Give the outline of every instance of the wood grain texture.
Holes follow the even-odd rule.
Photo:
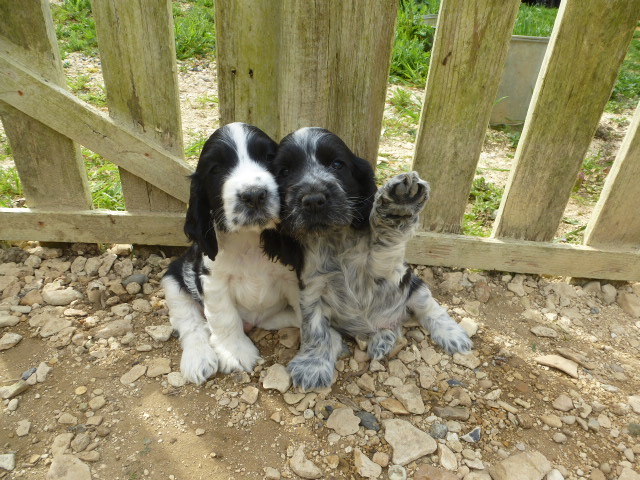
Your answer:
[[[4,49],[0,47],[0,100],[47,125],[63,135],[72,139],[145,180],[183,202],[187,202],[189,197],[189,181],[187,177],[193,170],[183,160],[121,125],[71,94],[63,88],[48,82],[11,59],[11,55],[5,55]],[[155,168],[149,168],[150,163]]]
[[[412,168],[431,184],[432,194],[429,205],[422,215],[422,228],[428,230],[457,233],[461,232],[461,224],[492,109],[495,100],[506,58],[512,31],[520,2],[516,0],[449,0],[442,2],[430,65]]]
[[[554,275],[587,278],[635,281],[640,280],[640,253],[637,249],[624,251],[600,249],[577,245],[547,243],[518,240],[505,240],[428,232],[420,232],[409,243],[406,254],[406,261],[415,264],[482,269],[533,274]]]
[[[508,183],[503,196],[493,232],[494,237],[508,237],[539,241],[546,241],[552,239],[561,220],[579,170],[615,81],[640,15],[640,0],[566,0],[562,2],[533,96]]]
[[[590,246],[618,248],[633,248],[640,249],[640,218],[638,202],[640,195],[640,104],[636,110],[635,114],[612,167],[608,175],[602,192],[585,231],[585,244]]]
[[[24,240],[35,240],[57,242],[118,243],[177,246],[190,244],[183,233],[184,215],[180,213],[140,212],[121,212],[98,210],[67,211],[34,209],[0,208],[0,222],[3,226],[1,236],[3,240],[19,241]]]
[[[144,0],[112,1],[103,0],[93,3],[93,9],[110,116],[118,123],[128,127],[150,141],[155,142],[178,157],[183,157],[183,148],[172,9],[170,0],[148,2]],[[120,175],[127,211],[186,211],[186,205],[145,181],[121,168]],[[148,169],[156,166],[149,164]]]
[[[32,207],[88,208],[92,205],[86,172],[79,148],[74,142],[45,125],[1,101],[0,114],[6,134],[13,151],[13,156],[21,181],[27,204]],[[29,0],[21,3],[19,9],[13,0],[0,0],[0,37],[3,45],[10,45],[15,60],[31,68],[49,82],[66,88],[66,81],[63,70],[48,2],[44,0]]]

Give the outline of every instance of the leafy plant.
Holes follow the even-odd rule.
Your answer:
[[[607,110],[613,112],[619,112],[625,109],[634,107],[640,97],[640,30],[635,30],[629,49],[621,67],[618,77],[607,106]]]
[[[56,32],[60,48],[63,58],[69,53],[79,51],[92,56],[97,55],[97,41],[96,30],[90,0],[65,0],[60,4],[52,4],[52,14],[56,28]]]
[[[196,57],[211,55],[215,54],[216,48],[216,32],[214,0],[199,0],[183,1],[173,2],[173,10],[175,27],[176,47],[177,58],[181,60]]]
[[[0,168],[0,207],[7,208],[13,207],[16,200],[20,198],[23,194],[21,181],[16,168],[12,166],[7,168]]]
[[[89,183],[94,207],[100,209],[118,210],[120,211],[125,210],[125,203],[120,180],[119,171],[116,165],[107,161],[99,155],[82,147],[82,153],[85,159]]]
[[[484,177],[479,177],[474,179],[469,197],[471,208],[469,212],[464,214],[463,229],[463,233],[468,235],[477,236],[489,236],[491,227],[500,204],[504,189],[496,185],[486,181]]]
[[[542,6],[533,5],[529,5],[522,3],[519,10],[514,29],[513,34],[517,35],[547,37],[551,35],[556,17],[558,12],[558,8],[550,8]]]

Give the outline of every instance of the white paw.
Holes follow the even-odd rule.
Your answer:
[[[242,337],[227,339],[222,342],[216,340],[214,347],[216,353],[218,357],[218,367],[220,372],[227,374],[236,371],[243,370],[248,372],[252,371],[260,357],[259,351],[249,338],[243,335]]]
[[[430,333],[432,340],[441,346],[448,353],[452,355],[455,353],[468,353],[472,348],[473,344],[465,330],[445,313],[434,320],[432,324],[432,329]]]
[[[187,381],[197,384],[201,384],[206,381],[209,377],[216,374],[218,370],[218,359],[212,347],[206,342],[194,342],[183,346],[184,349],[181,358],[180,369],[183,376]]]

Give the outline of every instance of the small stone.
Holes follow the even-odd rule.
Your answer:
[[[436,441],[426,433],[413,426],[409,422],[397,419],[390,419],[383,422],[385,429],[384,439],[389,443],[393,450],[393,463],[401,465],[405,465],[424,456],[434,452],[437,447]]]
[[[58,456],[53,457],[53,461],[47,474],[44,480],[91,480],[91,475],[89,467],[83,462],[74,456],[66,454],[63,454]]]
[[[477,443],[481,438],[481,427],[480,426],[476,427],[472,430],[472,431],[465,435],[460,438],[470,443]]]
[[[362,410],[357,412],[356,411],[356,416],[360,418],[361,422],[360,425],[366,430],[372,430],[378,432],[381,427],[376,418],[374,414]]]
[[[161,342],[166,342],[171,336],[174,328],[170,325],[154,325],[145,327],[145,331],[156,341]]]
[[[23,339],[22,335],[15,333],[5,333],[0,339],[0,351],[6,350],[13,347],[19,343]]]
[[[55,437],[51,447],[52,456],[57,456],[65,453],[66,450],[70,447],[70,443],[74,436],[74,433],[64,433],[58,435]]]
[[[408,412],[416,414],[423,414],[425,411],[425,406],[421,396],[419,387],[411,384],[407,384],[392,389],[393,395],[401,402]]]
[[[557,410],[565,412],[569,411],[574,408],[573,402],[570,397],[564,394],[561,394],[553,401],[552,406]]]
[[[102,408],[106,403],[104,396],[100,395],[93,398],[89,401],[89,406],[93,411],[98,410]]]
[[[28,435],[31,426],[31,422],[27,420],[21,420],[17,422],[16,434],[18,437],[22,437]]]
[[[124,317],[129,314],[130,314],[131,310],[130,306],[127,304],[119,304],[111,307],[111,312],[120,317]]]
[[[266,374],[262,380],[263,388],[268,389],[275,389],[283,393],[287,391],[291,385],[291,378],[285,367],[280,364],[274,364],[267,369]]]
[[[141,291],[142,289],[141,285],[135,282],[130,282],[132,283],[127,284],[125,288],[127,292],[131,295],[135,295]]]
[[[0,454],[0,469],[2,469],[8,471],[13,471],[15,468],[15,453],[10,453],[6,454]]]
[[[628,396],[628,403],[631,408],[636,414],[640,414],[640,395],[634,395],[632,396]]]
[[[85,450],[91,442],[91,436],[86,433],[78,433],[73,439],[70,444],[71,447],[74,452],[80,452]]]
[[[459,324],[465,331],[469,337],[473,337],[477,332],[479,327],[477,322],[471,318],[465,317],[459,322]]]
[[[378,451],[373,454],[372,461],[377,464],[384,468],[388,466],[390,459],[389,455],[384,452]]]
[[[65,412],[63,413],[62,413],[58,419],[58,423],[63,424],[72,425],[76,425],[78,422],[77,417],[74,416],[69,413]]]
[[[255,404],[258,398],[259,393],[259,389],[255,387],[251,386],[246,386],[248,387],[243,388],[243,392],[240,399],[246,403],[251,405]]]
[[[469,419],[470,413],[468,408],[460,407],[440,407],[436,406],[438,407],[433,407],[433,413],[437,416],[443,419],[460,420],[465,421]]]
[[[311,461],[306,458],[304,452],[304,446],[300,445],[290,460],[290,466],[292,471],[299,476],[305,479],[317,479],[322,478],[323,474],[321,470]]]
[[[56,306],[63,306],[68,305],[75,300],[78,300],[83,298],[82,294],[70,287],[62,289],[58,284],[53,283],[45,285],[41,293],[43,300],[48,304]]]
[[[546,475],[545,480],[564,480],[564,477],[560,471],[556,469],[553,469]]]
[[[6,386],[0,388],[0,397],[3,399],[9,399],[14,397],[27,390],[30,386],[25,380],[19,380],[13,384]]]
[[[93,450],[89,451],[85,451],[77,453],[77,456],[80,460],[88,462],[96,462],[100,460],[100,452],[96,450]]]
[[[553,328],[547,327],[540,325],[536,325],[529,330],[534,334],[539,337],[552,338],[558,338],[558,333]]]
[[[548,355],[536,357],[535,360],[538,363],[547,366],[555,368],[569,375],[574,378],[578,378],[578,367],[577,363],[567,359],[558,355],[552,354],[553,355]]]
[[[326,423],[327,427],[333,429],[338,435],[345,436],[357,433],[359,429],[360,422],[360,418],[356,416],[351,408],[344,407],[333,410]]]
[[[397,415],[408,415],[409,413],[401,402],[394,398],[386,398],[378,403],[384,408]]]
[[[566,443],[567,439],[567,436],[559,431],[552,436],[553,441],[560,444]]]
[[[493,480],[511,480],[515,479],[522,480],[541,480],[552,468],[551,463],[541,453],[534,451],[529,452],[523,452],[509,457],[499,463],[489,467],[489,472]]]
[[[41,362],[37,368],[36,373],[35,371],[36,380],[39,384],[47,380],[46,379],[52,368],[44,362]]]
[[[628,467],[624,467],[619,477],[618,476],[618,480],[640,480],[640,474],[637,473],[632,469]]]
[[[128,371],[128,372],[121,376],[120,381],[122,384],[126,385],[130,384],[134,382],[143,375],[144,375],[147,370],[147,366],[141,364],[137,364]]]
[[[612,303],[616,300],[617,292],[616,288],[613,285],[609,284],[605,284],[602,288],[602,299],[605,304],[608,305]]]
[[[145,313],[149,313],[152,312],[152,307],[149,301],[143,298],[137,298],[139,299],[135,299],[132,303],[132,309],[137,312]]]
[[[458,353],[453,354],[453,361],[455,364],[463,366],[472,370],[476,368],[480,365],[481,361],[472,353],[464,354]]]
[[[360,449],[356,448],[354,451],[354,464],[356,471],[361,477],[368,478],[377,478],[381,475],[382,471],[382,467],[376,463],[370,460]]]
[[[104,325],[97,327],[91,331],[91,335],[95,338],[99,339],[103,338],[107,339],[111,337],[120,337],[124,335],[129,332],[133,332],[133,327],[130,320],[120,319],[118,320],[114,320]]]
[[[407,480],[407,474],[406,470],[403,466],[399,465],[393,465],[389,467],[387,475],[389,480]]]
[[[11,412],[16,411],[19,405],[19,399],[15,398],[14,398],[10,400],[7,406],[7,410]]]
[[[205,429],[199,428],[198,427],[195,431],[195,435],[197,436],[201,436],[205,434],[206,433]]]
[[[640,317],[640,297],[634,294],[626,292],[620,292],[617,296],[617,304],[621,307],[623,311],[632,317],[636,318]]]
[[[9,314],[0,313],[0,328],[7,327],[11,327],[16,325],[20,322],[20,318],[16,316],[8,315]]]
[[[439,423],[435,423],[430,426],[429,433],[431,437],[438,439],[442,439],[446,438],[448,432],[448,428],[445,424]]]
[[[178,388],[184,386],[186,382],[181,372],[170,372],[167,376],[167,380],[168,384],[174,387]]]
[[[263,470],[265,474],[264,480],[280,480],[281,476],[281,475],[280,471],[274,468],[270,467],[264,467]]]
[[[458,466],[458,462],[456,456],[446,445],[440,444],[438,446],[438,453],[439,461],[441,466],[448,470],[453,471],[457,470]]]
[[[146,376],[153,378],[162,375],[167,374],[171,372],[171,359],[159,357],[153,359],[148,362],[148,367],[146,372]]]
[[[279,343],[286,348],[293,349],[298,348],[300,341],[300,329],[295,327],[282,328],[278,333]]]
[[[552,428],[561,428],[562,426],[562,422],[560,418],[556,415],[552,414],[548,415],[542,415],[540,418],[543,423],[548,426]]]

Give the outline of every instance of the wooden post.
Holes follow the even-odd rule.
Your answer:
[[[603,246],[611,248],[631,248],[640,249],[640,219],[638,201],[640,194],[640,104],[636,110],[633,120],[618,153],[612,168],[608,175],[602,192],[585,231],[585,245],[598,247]]]
[[[183,149],[172,10],[170,0],[150,2],[143,0],[103,0],[93,2],[93,6],[110,116],[117,122],[128,126],[137,132],[155,142],[178,157],[184,157]],[[131,211],[185,211],[186,205],[122,168],[120,174],[127,209]]]
[[[533,96],[510,176],[495,223],[493,235],[497,237],[510,237],[536,241],[547,241],[552,239],[561,220],[579,170],[615,81],[640,15],[640,0],[564,0],[561,5]]]
[[[91,199],[85,167],[78,146],[69,139],[5,103],[0,101],[0,112],[5,131],[13,151],[13,155],[28,205],[33,208],[85,209],[91,207]],[[13,44],[16,48],[11,48],[17,61],[24,65],[28,65],[43,78],[53,84],[66,88],[66,81],[61,62],[48,0],[25,0],[18,5],[12,0],[0,0],[0,36],[5,44]]]
[[[505,63],[510,40],[520,0],[443,0],[441,7],[431,59],[413,164],[413,168],[431,184],[432,196],[422,216],[423,229],[444,232],[459,233],[471,186]]]

